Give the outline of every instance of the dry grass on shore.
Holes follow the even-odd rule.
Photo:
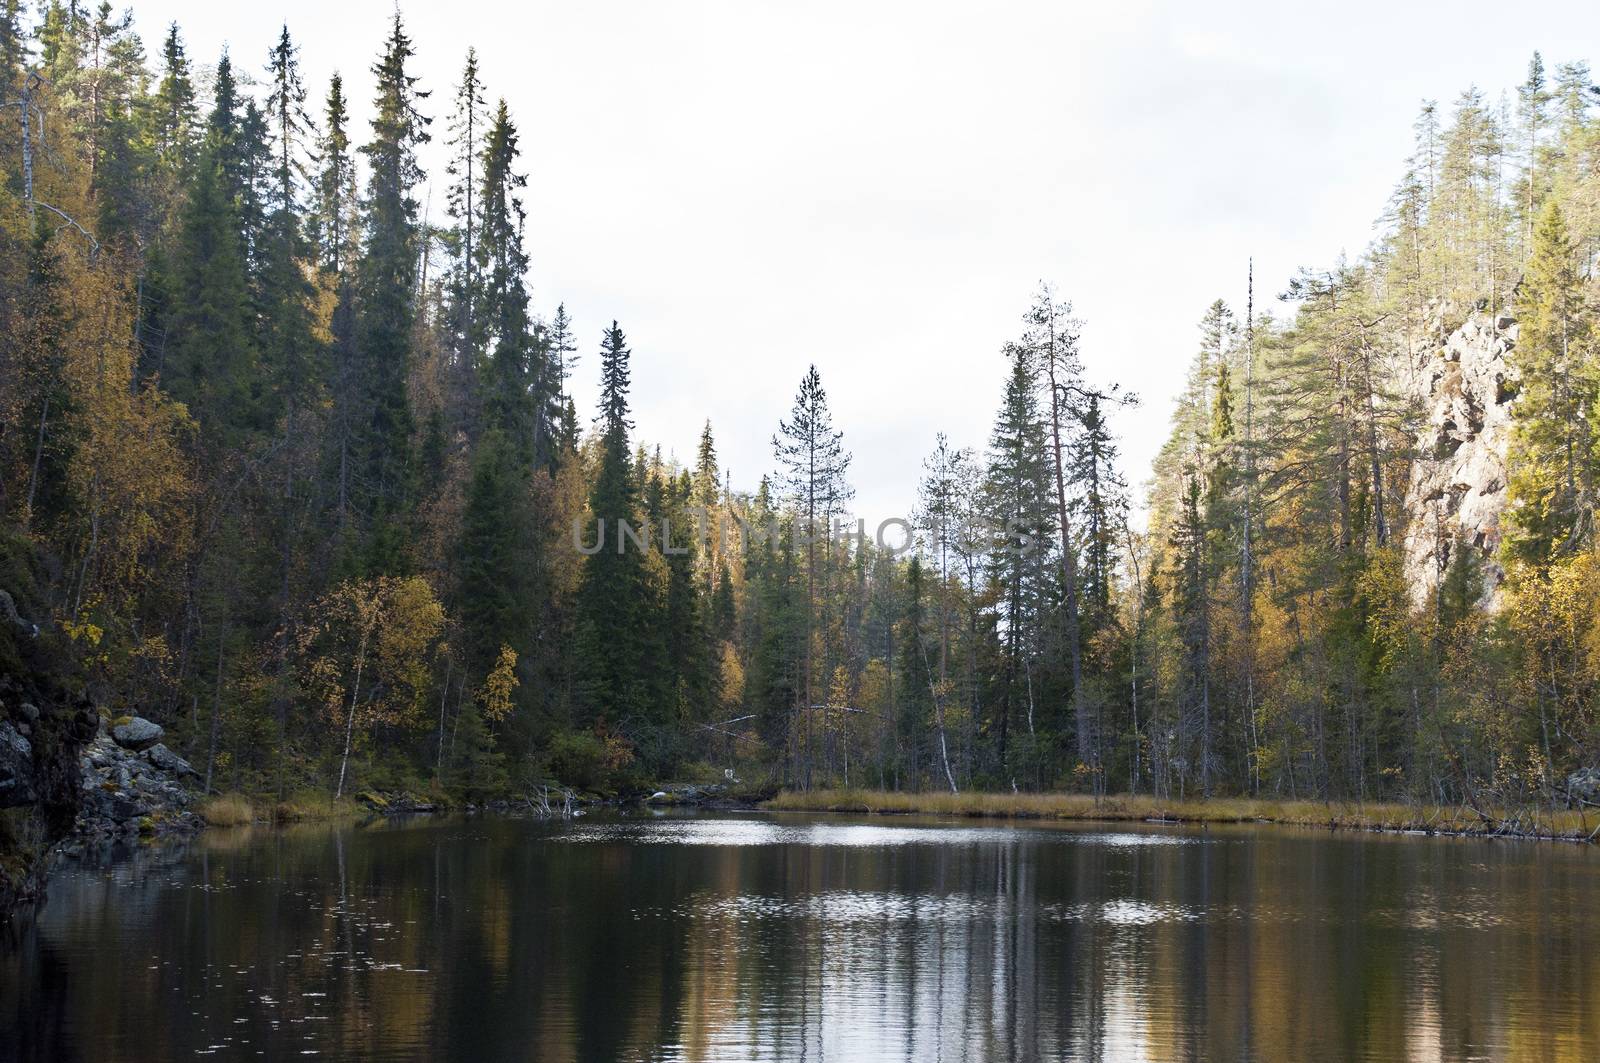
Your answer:
[[[198,811],[209,827],[231,827],[254,823],[257,817],[253,804],[246,798],[238,794],[221,794],[205,800],[201,805]]]
[[[350,800],[336,800],[325,795],[313,794],[297,795],[275,803],[258,805],[244,795],[232,793],[210,797],[199,807],[200,813],[210,827],[229,827],[260,823],[278,824],[356,818],[360,813],[358,806]]]
[[[875,814],[924,814],[980,818],[1193,823],[1270,823],[1318,828],[1593,840],[1597,820],[1575,811],[1543,809],[1490,813],[1487,820],[1469,807],[1230,798],[1202,800],[1169,800],[1139,795],[1113,795],[1097,799],[1090,795],[1055,793],[912,793],[855,789],[800,791],[785,790],[762,806],[772,811],[816,811]]]

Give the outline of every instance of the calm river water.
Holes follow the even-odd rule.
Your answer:
[[[554,823],[465,818],[371,827],[212,832],[187,845],[64,862],[43,910],[0,934],[0,1059],[114,1061],[287,1058],[418,1060],[907,1060],[1600,1060],[1600,851],[1575,846],[1256,829],[982,826],[928,820],[746,815],[656,816],[645,814]]]

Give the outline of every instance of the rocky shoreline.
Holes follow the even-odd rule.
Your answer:
[[[68,846],[131,838],[194,834],[209,825],[199,807],[203,797],[198,788],[201,777],[191,764],[164,744],[161,726],[136,716],[108,724],[104,720],[81,754],[82,801]],[[456,811],[556,818],[581,814],[587,808],[644,804],[653,807],[752,808],[777,791],[752,790],[733,784],[664,783],[647,793],[616,795],[582,793],[559,786],[542,787],[538,792],[453,805],[419,797],[403,791],[364,790],[352,795],[355,803],[373,817],[399,817]]]
[[[195,799],[189,788],[200,777],[190,764],[161,741],[164,736],[161,726],[135,716],[108,726],[104,721],[81,755],[82,802],[72,835],[80,844],[134,835],[192,834],[205,827],[205,821],[194,809]]]
[[[55,716],[42,714],[30,701],[18,701],[0,715],[0,807],[26,817],[50,811],[52,827],[29,827],[9,844],[18,851],[8,858],[4,891],[0,898],[0,920],[15,905],[37,898],[53,853],[77,853],[154,839],[191,837],[206,828],[201,774],[184,758],[165,744],[163,727],[139,716],[111,720],[85,705],[72,718],[68,734],[54,735]],[[449,805],[403,792],[360,791],[352,798],[371,819],[455,812],[563,819],[600,808],[642,805],[659,808],[750,809],[777,792],[731,781],[712,784],[672,783],[629,794],[586,793],[551,784],[531,793]]]

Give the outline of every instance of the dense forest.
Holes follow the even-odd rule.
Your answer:
[[[255,52],[191,57],[176,25],[148,55],[129,15],[51,0],[35,14],[2,0],[0,26],[0,550],[38,559],[49,613],[34,619],[68,644],[101,712],[157,720],[214,789],[272,795],[396,788],[471,800],[546,783],[615,791],[662,779],[738,777],[800,787],[1051,789],[1485,802],[1562,801],[1567,773],[1600,761],[1600,560],[1595,556],[1600,228],[1600,103],[1586,65],[1530,66],[1526,83],[1497,99],[1470,88],[1450,106],[1422,105],[1413,153],[1365,255],[1285,280],[1247,277],[1247,263],[1218,263],[1217,289],[1245,295],[1202,310],[1188,383],[1153,471],[1123,468],[1111,424],[1131,394],[1086,370],[1071,304],[1049,287],[1019,293],[1017,333],[972,356],[993,366],[994,427],[985,441],[928,440],[912,549],[855,532],[848,443],[815,368],[799,381],[791,409],[774,408],[771,472],[743,490],[723,476],[710,421],[691,467],[679,466],[634,432],[629,360],[651,347],[612,321],[572,321],[556,294],[528,290],[526,118],[490,95],[469,52],[454,86],[420,84],[414,43],[396,14],[366,74],[309,86],[289,30]],[[1428,416],[1408,375],[1475,313],[1511,337],[1509,496],[1502,526],[1466,538],[1408,497]],[[419,151],[432,139],[448,152],[444,210],[427,216]],[[1421,536],[1437,571],[1419,580],[1404,551]],[[371,96],[371,128],[353,127],[348,100]]]

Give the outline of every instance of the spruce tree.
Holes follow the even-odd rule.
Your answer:
[[[1049,592],[1048,561],[1055,528],[1050,492],[1047,430],[1039,411],[1037,366],[1030,348],[1019,344],[1006,349],[1010,369],[990,440],[983,500],[985,514],[999,537],[989,563],[989,579],[998,587],[997,613],[1005,638],[997,755],[1003,767],[1008,761],[1011,729],[1017,706],[1029,703],[1029,677],[1039,648],[1040,618]]]
[[[153,119],[155,146],[160,163],[170,174],[180,178],[187,173],[197,150],[199,120],[191,69],[178,27],[174,21],[169,27],[162,49],[162,74],[154,100]]]
[[[371,526],[365,568],[393,572],[404,567],[404,518],[411,489],[411,438],[414,422],[407,390],[416,317],[416,271],[420,247],[419,206],[412,192],[423,176],[415,151],[429,140],[427,119],[417,108],[424,97],[408,67],[414,51],[397,12],[381,57],[372,69],[377,81],[371,140],[361,149],[369,165],[367,192],[363,202],[363,254],[357,269],[355,340],[358,411],[360,510]]]
[[[318,149],[321,166],[315,179],[307,233],[314,247],[314,258],[320,270],[334,277],[342,277],[354,262],[357,227],[354,216],[357,205],[356,174],[347,125],[348,116],[341,78],[337,73],[332,77],[324,106],[323,127]]]
[[[90,95],[91,190],[95,201],[98,237],[102,243],[127,242],[136,246],[147,244],[164,218],[159,197],[152,195],[147,176],[155,169],[155,148],[149,133],[149,82],[142,41],[132,28],[131,13],[113,19],[109,3],[98,10],[90,28],[90,65],[80,90]]]
[[[270,165],[266,121],[254,99],[241,99],[229,54],[224,52],[217,65],[214,88],[213,106],[206,123],[207,149],[216,168],[222,195],[226,197],[236,215],[242,255],[247,275],[254,279],[263,241]]]
[[[246,99],[237,129],[237,156],[240,167],[240,181],[234,192],[238,206],[241,230],[246,252],[247,269],[255,286],[259,285],[264,266],[268,240],[267,231],[273,195],[273,160],[267,116],[255,98]]]
[[[625,336],[615,321],[603,336],[600,355],[601,376],[599,465],[589,493],[589,525],[583,535],[597,537],[597,550],[585,559],[577,596],[576,666],[584,722],[605,718],[615,723],[648,713],[642,668],[646,595],[645,559],[639,546],[623,535],[622,523],[638,528],[639,487],[629,446],[629,351]]]
[[[475,250],[483,338],[487,353],[484,370],[487,409],[491,422],[504,431],[529,464],[549,462],[551,434],[546,421],[548,404],[540,350],[531,325],[527,284],[528,259],[522,243],[525,214],[520,195],[527,178],[516,170],[519,136],[502,98],[497,107],[485,141],[477,228],[479,241]]]
[[[572,405],[568,384],[577,363],[577,345],[572,330],[572,323],[563,303],[558,307],[546,331],[545,357],[552,365],[557,380],[556,394],[552,401],[554,413],[552,420],[558,422],[563,419],[567,408]]]
[[[44,8],[35,33],[39,51],[40,65],[51,82],[59,88],[69,85],[81,65],[86,17],[84,11],[75,3],[68,5],[59,0],[51,0]]]
[[[1512,355],[1520,381],[1509,466],[1512,528],[1509,543],[1513,558],[1538,566],[1593,543],[1597,465],[1600,461],[1588,416],[1600,398],[1600,372],[1593,349],[1591,319],[1576,266],[1577,257],[1562,211],[1554,199],[1547,202],[1535,231],[1533,251],[1518,296],[1519,338]]]
[[[237,207],[228,190],[220,159],[223,134],[213,128],[199,159],[182,220],[173,297],[174,310],[162,386],[175,398],[187,404],[200,425],[202,442],[225,449],[239,447],[261,426],[255,345],[252,333],[249,289]]]
[[[309,148],[316,135],[314,124],[306,108],[307,93],[299,70],[298,49],[284,24],[278,41],[271,51],[267,71],[271,87],[266,107],[273,140],[274,168],[271,208],[277,212],[293,216],[299,211],[301,189],[309,179]]]
[[[1083,539],[1083,626],[1085,638],[1094,639],[1112,623],[1112,597],[1126,511],[1126,487],[1116,467],[1118,449],[1097,395],[1091,395],[1079,415],[1079,430],[1070,459],[1070,476],[1078,501]]]
[[[717,504],[720,489],[719,468],[711,423],[708,419],[704,424],[698,445],[693,481],[693,503],[707,511]]]
[[[321,376],[313,307],[314,290],[304,267],[310,251],[299,224],[302,193],[308,174],[308,146],[315,132],[304,106],[306,94],[298,68],[298,52],[285,25],[270,55],[268,69],[271,87],[265,115],[270,119],[274,166],[268,200],[271,212],[264,231],[258,289],[260,348],[272,395],[271,417],[283,420],[285,436],[292,431],[297,412],[313,401]]]
[[[535,559],[531,556],[527,507],[527,470],[514,445],[500,430],[492,429],[478,442],[467,492],[458,555],[460,590],[458,606],[466,649],[464,663],[471,674],[487,673],[500,646],[508,645],[524,658],[529,653],[537,587],[532,577]]]
[[[775,751],[785,751],[790,779],[800,778],[800,729],[797,725],[796,704],[804,689],[801,674],[805,641],[809,638],[803,580],[796,552],[794,520],[779,521],[776,537],[769,535],[749,549],[746,558],[746,579],[750,601],[745,638],[751,654],[746,676],[746,696],[768,746]],[[751,527],[770,530],[774,515],[769,484],[764,477],[750,511]]]
[[[712,663],[705,631],[706,608],[702,599],[702,584],[696,574],[698,558],[693,538],[694,520],[689,511],[693,498],[693,483],[686,470],[667,485],[663,524],[657,526],[667,570],[668,579],[662,623],[666,641],[666,658],[671,676],[673,702],[680,718],[702,718],[712,700]]]
[[[1541,54],[1535,50],[1530,60],[1527,79],[1517,90],[1518,116],[1522,124],[1523,152],[1522,192],[1518,197],[1518,210],[1522,217],[1522,239],[1525,257],[1532,254],[1533,247],[1532,232],[1538,216],[1538,210],[1548,179],[1539,169],[1540,143],[1547,120],[1548,107],[1554,96],[1549,88]]]
[[[470,367],[477,367],[485,348],[479,242],[480,212],[488,212],[477,200],[488,187],[482,173],[488,124],[483,85],[479,76],[476,50],[469,47],[449,126],[447,175],[451,178],[447,193],[447,213],[453,223],[449,238],[454,261],[449,287],[453,308],[451,318],[457,357]]]
[[[806,607],[804,658],[801,689],[804,738],[803,784],[810,788],[812,765],[812,707],[819,703],[813,686],[818,676],[813,633],[827,622],[818,616],[819,585],[823,577],[819,567],[819,541],[828,538],[828,529],[836,513],[854,494],[846,479],[851,457],[842,445],[842,432],[835,430],[825,391],[815,365],[811,365],[801,381],[789,419],[780,422],[779,433],[772,438],[775,453],[783,473],[783,483],[805,539]]]
[[[1211,796],[1215,756],[1212,709],[1212,670],[1211,559],[1202,504],[1203,490],[1199,473],[1191,469],[1177,519],[1170,532],[1170,545],[1175,552],[1170,580],[1175,590],[1173,606],[1182,649],[1180,692],[1184,733],[1198,732],[1198,744],[1189,767],[1197,769],[1203,796]]]
[[[13,91],[19,83],[29,55],[26,29],[23,24],[22,5],[21,0],[0,0],[0,98],[8,100],[13,98]]]

